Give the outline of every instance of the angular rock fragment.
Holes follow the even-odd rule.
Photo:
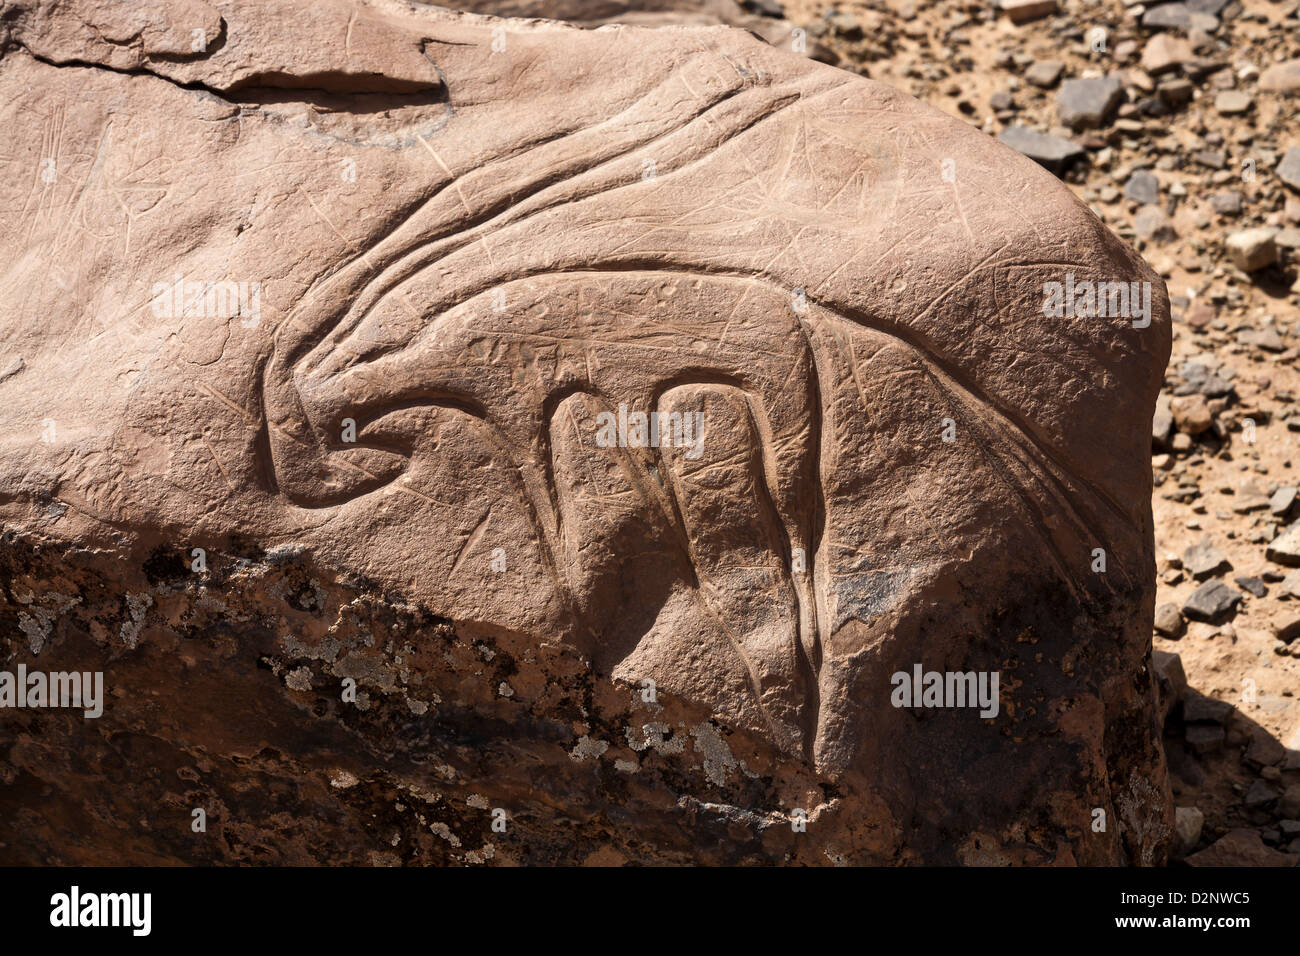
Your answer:
[[[1053,173],[1059,174],[1065,171],[1071,163],[1087,153],[1083,148],[1069,140],[1043,133],[1023,127],[1011,126],[998,135],[998,140],[1033,160]]]
[[[1012,22],[1017,23],[1030,22],[1050,15],[1058,9],[1057,0],[1000,0],[1000,6]]]
[[[1214,579],[1203,584],[1192,593],[1184,604],[1182,610],[1185,616],[1192,620],[1210,623],[1216,623],[1228,615],[1242,599],[1242,595],[1230,588],[1220,580]]]
[[[1261,90],[1287,93],[1300,90],[1300,59],[1294,59],[1274,64],[1266,69],[1260,74],[1257,84]]]
[[[1215,100],[1215,110],[1222,115],[1231,116],[1243,114],[1249,111],[1253,104],[1253,99],[1247,92],[1236,90],[1228,90],[1220,92]]]
[[[1228,237],[1225,245],[1233,264],[1244,272],[1253,272],[1274,264],[1279,256],[1275,240],[1276,230],[1269,228],[1256,228],[1233,234]]]
[[[1278,516],[1286,516],[1294,505],[1297,495],[1297,487],[1292,485],[1278,487],[1269,500],[1269,505],[1271,513]]]
[[[1267,596],[1268,592],[1268,588],[1265,582],[1260,578],[1252,576],[1239,575],[1234,578],[1234,583],[1243,590],[1255,597],[1262,598]]]
[[[1153,668],[1157,676],[1161,706],[1161,720],[1164,721],[1174,706],[1179,703],[1187,689],[1187,679],[1179,655],[1156,650],[1153,653]]]
[[[1181,65],[1194,59],[1194,54],[1188,41],[1167,33],[1160,33],[1148,40],[1142,52],[1141,63],[1142,69],[1153,77],[1176,69]]]
[[[1193,850],[1199,841],[1205,818],[1204,813],[1196,807],[1181,807],[1176,807],[1176,818],[1175,827],[1177,835],[1178,851],[1184,856]]]
[[[1219,23],[1217,16],[1197,10],[1192,3],[1175,2],[1152,6],[1143,13],[1141,22],[1144,27],[1155,29],[1176,29],[1188,32],[1195,30],[1210,33],[1217,30]]]
[[[1125,198],[1143,205],[1153,205],[1159,202],[1159,183],[1157,177],[1148,170],[1138,170],[1133,173],[1125,184],[1124,191]]]
[[[1162,394],[1157,404],[1152,423],[1152,442],[1155,449],[1165,450],[1168,446],[1174,424],[1171,406],[1171,400],[1168,395]]]
[[[1267,545],[1266,556],[1268,560],[1284,565],[1294,567],[1300,567],[1300,525],[1292,525]]]
[[[1167,638],[1176,638],[1181,636],[1185,629],[1185,623],[1177,605],[1173,603],[1165,603],[1156,608],[1154,620],[1154,630]]]
[[[1149,658],[1154,597],[1149,425],[1171,345],[1167,295],[1160,279],[1047,172],[966,125],[895,91],[729,29],[579,29],[554,22],[486,19],[403,2],[51,6],[20,0],[6,7],[0,87],[7,161],[28,172],[0,180],[15,225],[0,240],[14,296],[0,324],[25,366],[0,384],[8,440],[0,448],[4,653],[14,663],[102,671],[111,694],[99,720],[14,713],[0,772],[0,858],[7,863],[571,863],[597,857],[637,863],[1160,863],[1174,836]],[[205,841],[189,839],[190,804],[218,804]],[[1082,308],[1082,283],[1110,288],[1103,307]],[[1096,806],[1119,825],[1090,832]]]
[[[1176,238],[1176,232],[1172,221],[1168,215],[1163,209],[1155,205],[1145,205],[1138,209],[1134,217],[1134,233],[1141,238],[1157,242],[1167,242]]]
[[[1221,215],[1230,216],[1238,215],[1242,211],[1243,203],[1241,194],[1236,192],[1227,192],[1212,195],[1209,200],[1211,206],[1215,212]]]
[[[1116,76],[1070,79],[1062,84],[1057,95],[1058,114],[1062,123],[1076,130],[1095,128],[1105,125],[1123,100],[1124,88],[1122,80]]]
[[[1180,432],[1194,436],[1204,433],[1212,427],[1213,419],[1205,395],[1197,393],[1183,396],[1175,396],[1170,403],[1171,414],[1175,425]]]
[[[1024,81],[1041,88],[1050,88],[1056,85],[1064,69],[1064,62],[1057,60],[1035,61],[1024,73]]]
[[[1195,579],[1200,580],[1215,574],[1229,567],[1227,560],[1223,553],[1207,539],[1203,540],[1187,548],[1183,556],[1184,567]]]
[[[1278,177],[1287,185],[1296,191],[1300,191],[1300,147],[1293,146],[1286,151],[1276,170]]]

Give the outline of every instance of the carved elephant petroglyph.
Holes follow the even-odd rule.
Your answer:
[[[1029,537],[1072,592],[1081,595],[1093,545],[1110,549],[1113,577],[1132,587],[1136,565],[1124,556],[1132,509],[1115,496],[1003,391],[1005,368],[973,375],[960,351],[970,342],[946,342],[934,318],[951,317],[985,338],[1026,336],[1042,316],[1028,312],[1043,277],[1104,252],[1107,266],[1136,267],[1078,208],[1062,202],[1055,228],[1070,233],[1057,261],[1002,240],[970,266],[881,264],[858,252],[920,206],[941,212],[975,242],[961,194],[987,199],[992,171],[976,165],[968,180],[948,183],[925,130],[852,125],[857,110],[836,77],[782,81],[723,61],[692,59],[603,123],[496,157],[444,184],[388,232],[307,293],[279,329],[264,380],[269,444],[278,491],[303,508],[329,508],[404,480],[409,463],[430,456],[430,409],[474,432],[504,484],[498,513],[517,510],[555,608],[546,626],[575,640],[605,672],[635,680],[646,676],[740,714],[790,751],[836,748],[842,714],[823,707],[822,645],[851,620],[870,626],[945,573],[951,536],[903,484],[907,522],[934,542],[874,553],[875,525],[897,521],[897,504],[875,513],[868,490],[911,462],[944,457],[995,486],[968,499],[1030,529]],[[707,460],[695,466],[678,454],[596,448],[597,416],[614,408],[660,410],[667,403],[686,412],[711,408]],[[1134,330],[1116,322],[1109,331],[1069,327],[1032,333],[1036,361],[1086,363],[1087,340],[1110,334],[1116,355],[1144,350]],[[449,573],[472,574],[478,591],[494,588],[482,554],[507,540],[478,524],[472,570],[458,553]],[[964,442],[954,449],[937,438],[943,421],[959,422]],[[729,674],[745,705],[716,690],[717,670]],[[346,418],[362,428],[356,444],[340,440]],[[813,242],[839,233],[851,244]],[[653,176],[637,160],[653,153]]]
[[[894,833],[942,816],[935,805],[1004,820],[1010,806],[1146,807],[1163,786],[1146,671],[1153,592],[1148,428],[1169,347],[1168,299],[1158,278],[1051,175],[971,127],[885,87],[723,28],[650,30],[496,20],[381,1],[313,5],[310,31],[346,40],[305,43],[286,26],[297,6],[287,0],[266,9],[222,9],[220,45],[188,58],[161,46],[103,47],[79,25],[14,14],[13,110],[30,109],[24,70],[41,76],[49,102],[88,104],[60,115],[95,152],[70,162],[33,213],[22,182],[3,187],[23,221],[4,235],[17,308],[47,324],[10,335],[26,366],[0,384],[17,435],[57,421],[59,440],[13,442],[0,449],[6,527],[130,551],[254,540],[433,613],[465,639],[576,648],[605,688],[655,681],[663,694],[869,795]],[[890,675],[915,669],[1001,673],[997,718],[892,708]],[[151,288],[185,280],[258,284],[261,320],[152,312]],[[1067,279],[1151,285],[1150,314],[1139,327],[1122,314],[1044,314],[1044,288]],[[603,415],[629,413],[702,416],[693,446],[598,441]],[[36,157],[56,133],[22,125],[16,155]]]

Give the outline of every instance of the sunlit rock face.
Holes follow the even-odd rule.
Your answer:
[[[1148,430],[1171,336],[1164,285],[1047,172],[976,131],[893,90],[730,29],[577,28],[375,3],[20,3],[4,23],[0,97],[14,175],[1,178],[6,309],[0,315],[0,559],[6,669],[103,673],[103,715],[62,706],[0,709],[0,859],[7,862],[522,863],[1157,863],[1173,834],[1149,662],[1154,583]]]

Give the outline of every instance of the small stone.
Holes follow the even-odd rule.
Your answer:
[[[1276,169],[1278,177],[1287,185],[1293,189],[1300,191],[1300,147],[1290,147]]]
[[[1212,545],[1206,537],[1199,542],[1189,547],[1185,551],[1183,557],[1184,566],[1196,580],[1203,580],[1222,570],[1229,569],[1228,561],[1221,551]]]
[[[1189,33],[1193,30],[1200,30],[1208,33],[1219,29],[1219,20],[1215,16],[1193,10],[1191,4],[1180,2],[1176,3],[1165,3],[1146,10],[1141,19],[1142,26],[1152,29],[1177,29]]]
[[[1259,577],[1247,576],[1236,576],[1233,581],[1245,591],[1258,598],[1266,597],[1268,593],[1268,588],[1264,581]]]
[[[1152,666],[1158,686],[1162,720],[1166,719],[1174,706],[1181,701],[1187,690],[1187,680],[1179,655],[1158,650],[1152,650]]]
[[[1281,594],[1291,597],[1300,597],[1300,571],[1291,571],[1282,580],[1279,586]]]
[[[1226,164],[1226,156],[1224,152],[1220,150],[1202,150],[1193,153],[1191,157],[1193,161],[1208,168],[1218,170],[1223,169]]]
[[[1187,309],[1185,316],[1188,325],[1197,329],[1202,329],[1214,322],[1217,316],[1217,310],[1213,304],[1206,302],[1197,302]]]
[[[1256,228],[1233,234],[1227,238],[1226,247],[1232,262],[1244,272],[1253,272],[1273,264],[1277,261],[1278,253],[1274,238],[1276,230],[1269,228]]]
[[[1102,127],[1108,122],[1124,97],[1123,82],[1116,76],[1100,77],[1068,80],[1063,83],[1057,95],[1058,113],[1063,124],[1077,130]]]
[[[1176,233],[1172,222],[1163,209],[1155,205],[1147,205],[1139,208],[1134,217],[1134,232],[1143,239],[1160,242],[1166,242],[1176,238]]]
[[[990,98],[990,108],[996,111],[1002,111],[1014,108],[1014,101],[1012,96],[1009,92],[1003,91],[999,91],[992,94]]]
[[[1215,100],[1215,108],[1218,113],[1225,116],[1240,115],[1248,112],[1253,104],[1252,96],[1242,91],[1234,90],[1228,90],[1218,94]]]
[[[1300,567],[1300,525],[1293,525],[1267,545],[1266,556],[1268,560],[1290,567]]]
[[[1190,436],[1201,434],[1213,426],[1213,418],[1205,396],[1200,394],[1173,397],[1170,404],[1171,412],[1175,425],[1179,431]]]
[[[1056,0],[1002,0],[1001,7],[1014,24],[1024,23],[1043,18],[1056,12],[1057,8]]]
[[[1144,205],[1153,205],[1159,202],[1159,183],[1157,177],[1148,170],[1137,170],[1130,176],[1124,187],[1124,195],[1126,199]]]
[[[1168,33],[1160,33],[1149,40],[1144,48],[1141,59],[1142,69],[1152,77],[1178,68],[1182,64],[1194,60],[1194,54],[1188,41]]]
[[[1074,161],[1085,155],[1086,151],[1078,145],[1068,140],[1035,131],[1024,127],[1013,126],[1007,128],[998,136],[998,140],[1038,163],[1050,171],[1059,175]]]
[[[1251,785],[1242,802],[1248,807],[1255,809],[1264,809],[1277,801],[1279,792],[1262,780],[1255,780]]]
[[[827,17],[827,22],[835,33],[849,40],[857,40],[863,37],[863,29],[858,19],[851,14],[842,12],[836,12]]]
[[[1195,88],[1191,81],[1180,77],[1173,79],[1167,80],[1159,84],[1156,92],[1159,100],[1172,108],[1180,107],[1191,101],[1194,95]]]
[[[1162,393],[1158,399],[1153,417],[1152,428],[1152,441],[1155,448],[1162,449],[1168,446],[1170,435],[1173,429],[1173,418],[1170,404],[1171,399],[1168,394]]]
[[[1184,856],[1192,850],[1200,840],[1204,822],[1204,813],[1196,807],[1176,807],[1175,828],[1179,854]]]
[[[1293,506],[1297,495],[1297,487],[1288,485],[1279,487],[1269,499],[1269,507],[1272,514],[1280,516],[1285,516]]]
[[[1261,728],[1253,734],[1244,756],[1247,761],[1259,767],[1267,767],[1280,763],[1286,755],[1286,749],[1283,745]]]
[[[1300,633],[1300,611],[1289,608],[1275,619],[1272,626],[1272,632],[1276,640],[1283,645],[1281,652],[1275,647],[1275,652],[1282,653],[1290,653],[1289,645]]]
[[[1177,605],[1171,602],[1167,602],[1156,608],[1154,619],[1154,630],[1161,635],[1171,639],[1175,639],[1181,636],[1185,629],[1185,621]]]
[[[1059,80],[1064,68],[1064,62],[1056,60],[1035,61],[1025,72],[1024,77],[1025,81],[1041,88],[1053,88]]]
[[[1238,339],[1242,344],[1266,351],[1275,352],[1283,352],[1286,346],[1275,329],[1269,328],[1256,330],[1252,329],[1244,330],[1238,334]]]
[[[1209,199],[1210,206],[1217,214],[1228,216],[1235,216],[1240,214],[1243,202],[1241,194],[1234,192],[1226,192],[1212,195]]]
[[[1289,92],[1300,90],[1300,59],[1294,59],[1272,65],[1261,74],[1257,84],[1259,89],[1271,92]]]
[[[1216,623],[1230,612],[1242,599],[1242,595],[1229,587],[1220,580],[1214,579],[1203,584],[1192,593],[1184,604],[1182,610],[1185,617],[1192,620],[1210,623]]]
[[[1192,361],[1183,363],[1178,373],[1186,380],[1175,391],[1176,395],[1200,394],[1208,398],[1225,396],[1233,392],[1233,386],[1203,363]]]

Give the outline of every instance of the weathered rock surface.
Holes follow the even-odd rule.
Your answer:
[[[722,28],[656,31],[497,20],[391,4],[20,3],[1,24],[0,97],[14,175],[2,180],[7,308],[0,320],[5,425],[0,466],[5,667],[104,672],[109,699],[96,721],[65,710],[8,710],[0,759],[0,858],[5,862],[561,862],[1158,863],[1174,836],[1149,657],[1154,594],[1148,430],[1170,343],[1164,285],[1047,172],[970,128],[892,90]],[[915,669],[1001,675],[999,709],[894,706],[894,675]],[[1068,281],[1151,283],[1149,322],[1111,312],[1045,317],[1045,288]],[[646,448],[622,423],[654,411],[700,428]],[[192,809],[207,809],[208,833],[191,832]]]

